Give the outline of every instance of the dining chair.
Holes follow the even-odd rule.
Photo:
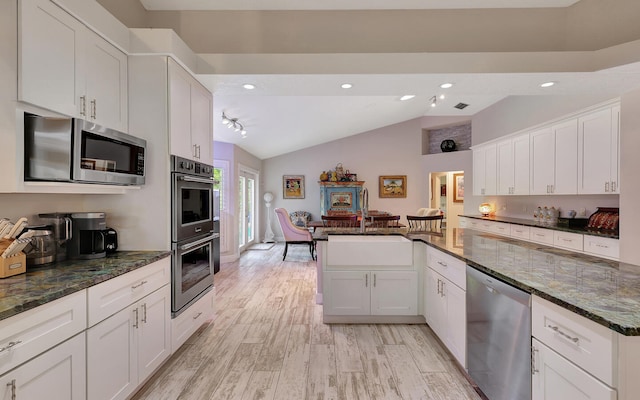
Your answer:
[[[434,230],[432,224],[435,224],[436,229],[438,226],[438,220],[440,224],[438,228],[442,228],[442,221],[445,216],[441,215],[419,216],[415,216],[407,215],[406,217],[408,224],[408,228],[409,232],[425,232]]]
[[[398,227],[400,215],[372,215],[367,218],[367,227],[376,228],[391,228]]]
[[[321,215],[324,227],[339,228],[345,228],[358,227],[359,225],[356,214],[345,214],[341,215]]]

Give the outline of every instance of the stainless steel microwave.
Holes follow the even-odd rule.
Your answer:
[[[120,185],[143,185],[145,181],[146,140],[75,118],[54,118],[25,113],[24,120],[24,141],[25,156],[24,175],[25,181],[50,181],[92,183]]]

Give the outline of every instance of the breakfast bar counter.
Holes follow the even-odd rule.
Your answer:
[[[25,273],[0,280],[0,320],[5,319],[97,284],[145,266],[169,256],[170,251],[119,251],[104,258],[89,260],[69,260],[45,266],[33,268],[29,267]]]

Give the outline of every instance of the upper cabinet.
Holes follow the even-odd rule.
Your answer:
[[[512,138],[497,143],[497,195],[525,195],[529,194],[529,158],[530,154],[529,149],[529,134],[525,134]]]
[[[579,118],[578,143],[579,150],[578,157],[578,193],[583,194],[602,194],[619,193],[619,128],[620,106],[613,107],[604,109]]]
[[[530,191],[531,195],[546,194],[577,194],[577,119],[572,119],[534,132],[530,133],[531,181],[531,187]]]
[[[169,106],[170,152],[175,155],[213,165],[213,150],[212,115],[213,102],[211,93],[205,88],[190,74],[173,60],[169,59],[168,64],[169,86]]]
[[[24,0],[19,3],[19,47],[18,100],[73,117],[77,117],[122,131],[128,131],[127,112],[127,55],[96,34],[76,19],[49,0]]]
[[[495,144],[485,145],[473,149],[473,195],[495,195],[497,190],[497,149]]]

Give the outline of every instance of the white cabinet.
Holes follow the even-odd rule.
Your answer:
[[[578,134],[577,119],[572,119],[531,133],[530,137],[531,181],[530,194],[577,194],[577,158]]]
[[[583,250],[583,235],[575,233],[560,231],[553,231],[554,239],[554,246],[556,247],[569,249],[570,250],[582,252]]]
[[[617,394],[615,390],[602,383],[537,340],[532,338],[532,400],[617,400]]]
[[[620,106],[615,106],[594,112],[579,118],[579,130],[578,143],[579,147],[578,194],[602,194],[619,193],[619,122]]]
[[[530,227],[530,241],[552,246],[554,245],[554,231],[549,229],[540,228],[534,227]]]
[[[209,165],[213,165],[212,100],[212,94],[205,88],[191,75],[177,63],[169,57],[168,62],[169,92],[169,120],[170,150],[172,154],[197,161],[203,162]]]
[[[473,195],[495,195],[497,190],[497,151],[495,143],[490,145],[482,146],[473,149]]]
[[[68,399],[79,400],[87,398],[86,389],[85,333],[83,332],[47,351],[17,368],[8,372],[0,377],[0,386],[2,390],[2,399]]]
[[[464,262],[430,247],[427,251],[427,267],[425,273],[425,319],[429,325],[462,366],[466,368],[466,266]]]
[[[615,260],[619,259],[619,239],[599,237],[590,235],[584,235],[584,252],[587,253],[607,258],[615,259]]]
[[[127,131],[127,55],[116,48],[52,2],[47,0],[24,0],[20,3],[19,18],[19,43],[18,100],[67,115],[81,118],[122,131]]]
[[[215,311],[214,306],[214,288],[180,314],[171,320],[171,338],[172,343],[171,348],[173,353],[179,349],[196,330],[212,317]]]
[[[497,195],[525,195],[529,194],[529,158],[530,154],[529,149],[529,134],[525,134],[512,138],[497,143]]]
[[[170,285],[161,288],[89,329],[87,333],[87,378],[88,398],[93,399],[125,399],[171,354],[170,327],[170,304],[171,300]]]
[[[328,315],[417,315],[418,279],[416,271],[325,271],[324,292],[324,313]]]

